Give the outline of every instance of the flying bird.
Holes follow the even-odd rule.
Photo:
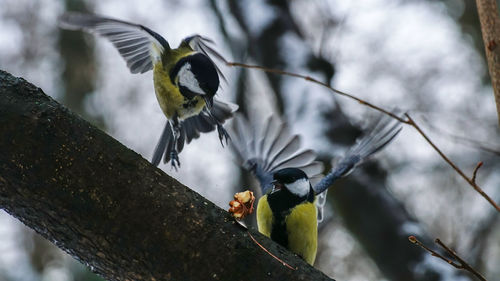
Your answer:
[[[164,164],[170,162],[175,169],[180,165],[178,155],[186,144],[199,137],[201,133],[206,133],[217,129],[222,146],[224,141],[228,142],[229,136],[222,124],[232,116],[238,106],[221,101],[214,97],[219,87],[219,78],[225,79],[220,70],[213,61],[211,57],[225,61],[223,57],[210,46],[214,41],[199,35],[185,37],[177,48],[172,49],[169,44],[162,36],[145,26],[116,19],[96,15],[77,13],[66,13],[60,17],[60,27],[71,30],[80,30],[99,35],[111,41],[125,61],[131,73],[142,73],[153,70],[154,87],[157,99],[161,109],[168,120],[153,154],[152,163],[157,166],[163,157]]]

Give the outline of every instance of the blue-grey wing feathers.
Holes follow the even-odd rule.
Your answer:
[[[353,171],[355,167],[363,162],[367,158],[377,152],[395,138],[402,128],[400,122],[386,115],[383,115],[366,135],[356,141],[357,142],[320,182],[313,187],[313,188],[318,195],[327,189],[339,178],[348,174]]]
[[[72,30],[83,30],[90,33],[94,33],[104,37],[111,41],[125,60],[129,69],[133,73],[143,73],[152,69],[155,62],[161,59],[161,55],[165,50],[170,48],[166,40],[158,34],[144,26],[123,21],[95,15],[76,13],[66,13],[60,19],[60,27]]]
[[[249,122],[240,114],[235,116],[232,131],[232,147],[238,162],[243,168],[252,172],[259,182],[263,193],[269,191],[272,186],[273,173],[281,169],[292,167],[301,169],[310,177],[320,174],[323,170],[322,163],[315,161],[316,155],[312,150],[300,150],[300,139],[297,135],[291,134],[286,124],[279,121],[277,117],[271,116],[265,120],[263,124]]]

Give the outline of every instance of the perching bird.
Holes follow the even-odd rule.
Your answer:
[[[229,136],[222,125],[226,119],[231,118],[237,106],[220,101],[214,98],[219,86],[219,75],[223,78],[222,74],[209,56],[210,55],[225,61],[221,55],[207,45],[211,40],[199,35],[190,36],[184,39],[177,49],[172,49],[166,40],[157,33],[142,25],[127,22],[95,15],[75,13],[66,13],[60,19],[60,26],[65,29],[82,30],[102,36],[110,40],[125,60],[129,69],[133,73],[142,73],[153,70],[154,86],[157,99],[164,114],[168,120],[153,154],[152,163],[157,166],[163,157],[164,163],[171,161],[173,168],[180,165],[178,154],[182,151],[185,142],[189,143],[193,139],[199,138],[200,133],[212,132],[216,127],[222,145],[224,139],[228,142]]]
[[[401,124],[396,120],[383,115],[367,134],[356,142],[337,163],[326,176],[313,186],[310,179],[319,175],[323,170],[323,165],[319,162],[315,161],[316,155],[313,150],[300,150],[299,136],[290,134],[286,124],[280,122],[272,116],[260,127],[247,121],[242,115],[237,115],[235,119],[232,137],[232,146],[238,161],[243,168],[252,172],[259,182],[263,195],[258,201],[257,212],[257,221],[259,232],[270,238],[303,258],[309,264],[313,265],[316,257],[317,247],[317,224],[322,218],[322,208],[325,202],[327,189],[339,178],[348,174],[365,159],[378,151],[394,139],[401,129]]]

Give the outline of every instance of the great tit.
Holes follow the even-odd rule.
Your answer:
[[[317,226],[322,217],[322,210],[325,202],[327,189],[339,178],[348,174],[365,159],[381,149],[394,139],[401,129],[401,125],[398,121],[387,116],[380,118],[370,131],[357,141],[333,167],[330,172],[315,185],[311,185],[311,178],[317,178],[323,170],[323,165],[316,160],[316,153],[312,150],[300,150],[300,143],[299,136],[291,134],[285,123],[279,122],[277,118],[271,116],[263,125],[259,126],[246,120],[240,115],[236,115],[234,122],[232,140],[232,147],[238,161],[243,168],[253,173],[259,182],[263,196],[259,199],[256,212],[258,228],[261,233],[300,256],[309,264],[313,265],[316,257],[317,249]]]
[[[65,29],[76,30],[81,30],[103,36],[112,42],[126,62],[128,67],[132,73],[142,73],[153,70],[154,86],[157,99],[162,110],[167,119],[166,124],[153,154],[152,163],[157,166],[163,157],[164,163],[171,161],[173,167],[179,166],[178,153],[182,151],[185,142],[189,143],[193,139],[199,138],[200,133],[212,132],[216,127],[222,145],[224,140],[228,141],[229,135],[222,125],[226,119],[231,117],[238,106],[220,101],[214,98],[219,86],[219,75],[224,78],[220,71],[209,55],[223,60],[223,57],[207,44],[213,43],[210,39],[197,35],[184,38],[177,49],[172,49],[166,40],[157,33],[142,25],[95,15],[75,13],[66,13],[60,19],[60,26]]]

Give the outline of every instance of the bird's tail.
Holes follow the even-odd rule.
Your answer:
[[[165,162],[166,162],[170,161],[170,157],[172,150],[173,152],[174,144],[174,138],[172,128],[170,122],[167,121],[160,138],[158,143],[155,148],[153,155],[152,162],[153,165],[158,166],[164,154],[165,154]]]
[[[200,133],[207,133],[217,129],[219,133],[219,137],[227,135],[222,125],[227,119],[231,118],[238,107],[235,104],[223,102],[215,99],[213,105],[210,109],[210,111],[206,108],[197,115],[186,119],[178,124],[178,134],[177,141],[174,140],[173,128],[170,122],[167,122],[165,126],[159,141],[153,153],[152,164],[158,166],[162,158],[164,163],[168,163],[171,159],[171,154],[174,149],[179,153],[181,152],[186,142],[188,145],[193,139],[197,139],[200,135]]]

